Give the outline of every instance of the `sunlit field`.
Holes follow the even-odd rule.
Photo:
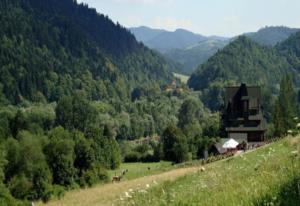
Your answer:
[[[127,171],[123,177],[122,180],[123,181],[145,176],[160,173],[158,172],[163,172],[172,169],[172,167],[171,162],[167,162],[161,161],[162,162],[148,163],[123,163],[118,169],[109,171],[109,175],[110,179],[114,176],[119,176],[121,175],[123,170],[127,170]]]
[[[205,172],[198,172],[192,175],[184,176],[173,182],[167,181],[159,185],[151,185],[148,190],[139,190],[126,193],[120,198],[119,205],[216,205],[295,205],[299,205],[300,197],[299,189],[300,163],[299,155],[300,147],[299,138],[289,138],[259,149],[253,152],[207,165]]]

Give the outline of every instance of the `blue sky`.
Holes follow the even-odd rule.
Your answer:
[[[232,36],[252,31],[255,31],[264,26],[275,26],[284,25],[286,26],[300,28],[300,0],[78,0],[76,1],[86,3],[91,7],[96,8],[98,12],[109,16],[114,22],[118,22],[124,26],[131,27],[144,25],[154,28],[162,28],[168,30],[174,30],[177,28],[183,28],[198,33],[206,35],[211,35]]]

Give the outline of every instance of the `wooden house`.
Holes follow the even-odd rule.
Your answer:
[[[224,102],[225,104],[221,112],[221,130],[224,137],[228,138],[232,138],[239,141],[244,140],[248,142],[260,142],[264,141],[265,134],[266,130],[266,123],[263,114],[261,106],[261,94],[260,87],[256,86],[246,86],[246,84],[241,84],[241,86],[235,87],[227,87],[225,91],[225,97]]]

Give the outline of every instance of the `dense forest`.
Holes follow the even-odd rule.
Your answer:
[[[31,0],[23,1],[1,1],[1,28],[0,33],[1,73],[0,82],[5,96],[9,103],[17,104],[21,103],[23,99],[37,102],[42,100],[55,101],[63,95],[69,95],[76,90],[84,91],[88,98],[92,100],[101,100],[113,97],[121,99],[130,97],[130,91],[139,86],[160,86],[171,79],[170,67],[164,59],[135,40],[134,36],[119,24],[115,25],[108,17],[99,14],[85,5],[78,5],[72,0],[57,1],[53,0],[45,2]]]

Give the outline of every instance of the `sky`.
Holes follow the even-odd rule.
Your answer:
[[[253,32],[265,26],[286,26],[296,28],[300,28],[300,0],[76,0],[80,3],[83,2],[88,4],[91,7],[96,8],[99,13],[107,15],[115,22],[119,22],[123,26],[128,27],[147,26],[153,28],[158,28],[173,31],[178,28],[186,29],[199,34],[208,35],[216,35],[229,37],[241,34],[247,32]]]

